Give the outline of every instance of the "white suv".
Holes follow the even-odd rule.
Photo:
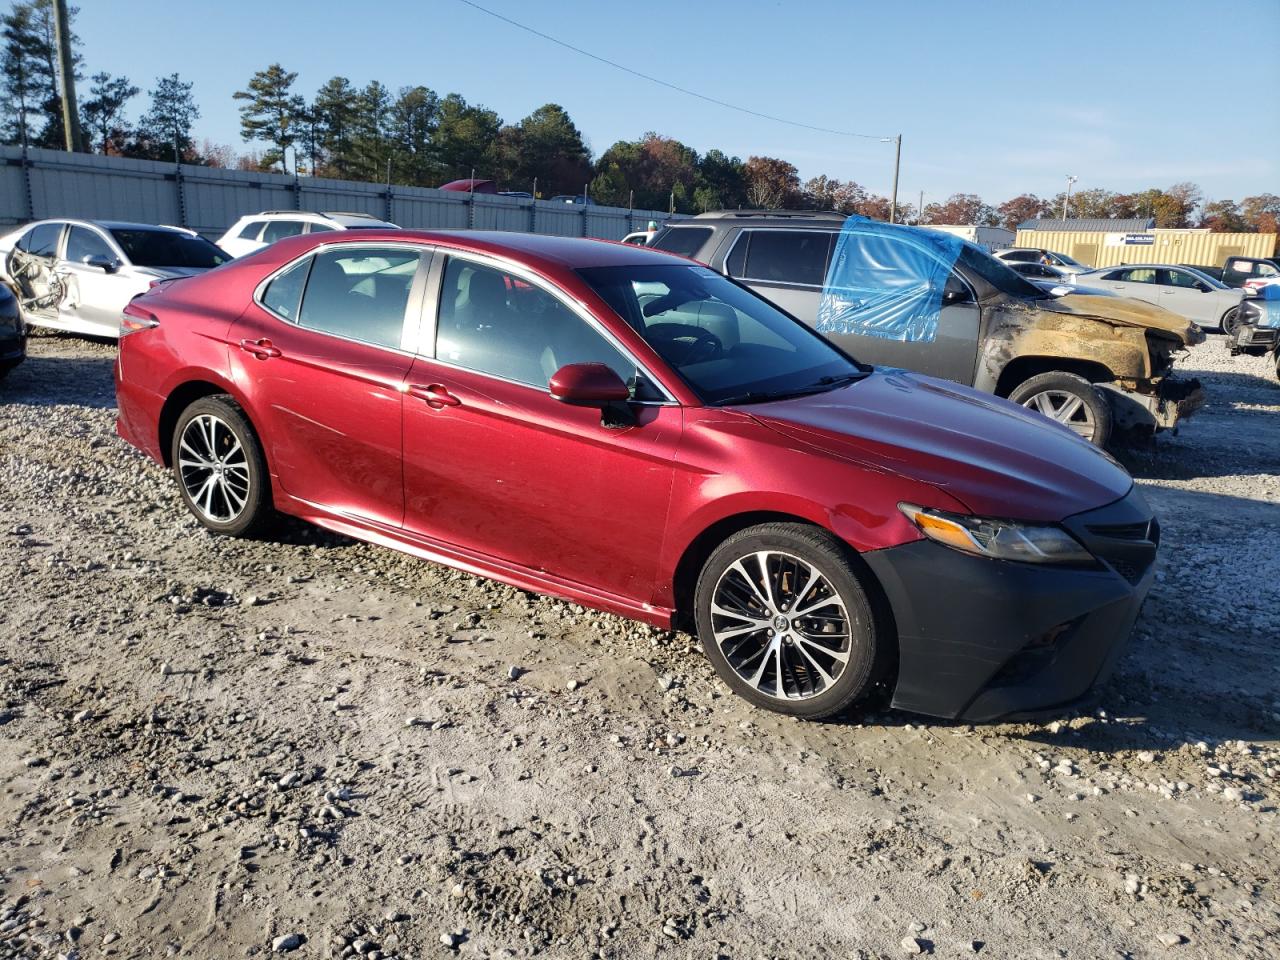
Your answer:
[[[280,239],[301,234],[335,230],[372,229],[400,229],[397,225],[363,213],[286,211],[267,211],[258,214],[242,216],[219,240],[217,245],[234,257],[240,257],[257,251]]]

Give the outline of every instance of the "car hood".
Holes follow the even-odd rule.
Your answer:
[[[899,370],[879,369],[864,379],[835,391],[737,408],[765,426],[828,454],[869,468],[887,471],[938,487],[980,516],[1053,522],[1122,498],[1133,484],[1129,475],[1116,461],[1066,428],[1016,404],[947,381]]]
[[[1181,315],[1152,304],[1126,297],[1095,296],[1083,294],[1070,294],[1039,305],[1042,309],[1099,320],[1111,324],[1144,328],[1174,335],[1187,346],[1204,341],[1204,333]]]
[[[195,276],[207,272],[208,268],[170,267],[136,267],[132,268],[134,273],[139,276],[160,279],[171,279]]]

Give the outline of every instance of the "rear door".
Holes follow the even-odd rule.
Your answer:
[[[1152,267],[1118,268],[1103,275],[1101,285],[1121,295],[1159,305],[1161,290],[1159,283],[1159,269]]]
[[[724,272],[747,285],[754,291],[810,325],[815,323],[832,250],[837,232],[828,230],[809,230],[756,228],[742,230],[725,258]]]
[[[401,526],[404,510],[402,470],[402,390],[412,362],[429,252],[419,244],[343,244],[320,250],[283,269],[259,289],[257,297],[230,331],[232,372],[260,426],[271,471],[289,497],[341,514],[391,527]]]

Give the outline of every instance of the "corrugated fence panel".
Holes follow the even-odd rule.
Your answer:
[[[17,224],[33,219],[72,217],[186,225],[215,240],[241,216],[271,210],[357,212],[391,220],[406,228],[465,229],[469,228],[619,239],[652,220],[665,221],[669,215],[656,211],[633,211],[601,206],[557,203],[496,195],[470,195],[428,188],[316,178],[296,178],[285,175],[167,163],[38,149],[29,150],[25,172],[20,147],[0,146],[0,224]],[[26,178],[30,181],[34,211],[28,209]]]

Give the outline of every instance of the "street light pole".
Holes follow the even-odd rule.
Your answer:
[[[1073,184],[1079,179],[1074,175],[1067,175],[1067,188],[1064,200],[1063,209],[1063,214],[1062,218],[1064,222],[1068,219],[1070,199]]]
[[[898,187],[900,164],[902,135],[899,134],[892,138],[882,138],[880,142],[895,142],[895,159],[893,183],[889,223],[893,224],[896,220]]]

